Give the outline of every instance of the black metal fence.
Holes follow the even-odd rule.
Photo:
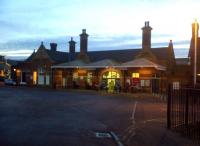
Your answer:
[[[186,88],[174,89],[171,84],[170,86],[169,84],[168,93],[168,99],[167,124],[168,128],[181,134],[190,138],[199,144],[200,144],[200,89]]]

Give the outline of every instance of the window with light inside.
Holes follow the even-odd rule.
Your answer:
[[[140,74],[138,73],[132,73],[132,78],[139,78],[140,76]]]

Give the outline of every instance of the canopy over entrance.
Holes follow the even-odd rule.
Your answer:
[[[85,63],[85,62],[81,60],[77,60],[65,63],[64,63],[57,65],[51,67],[53,68],[83,68],[88,69],[105,68],[111,67],[116,68],[136,68],[140,67],[155,68],[155,69],[165,71],[166,69],[167,68],[163,66],[155,63],[144,58],[140,58],[127,62],[120,64],[122,63],[120,63],[110,59],[106,59],[95,62],[89,63]]]
[[[154,69],[165,71],[166,69],[167,68],[163,66],[155,63],[144,58],[138,58],[140,59],[135,59],[135,60],[123,63],[118,67],[129,68],[143,67],[152,68],[156,68]]]

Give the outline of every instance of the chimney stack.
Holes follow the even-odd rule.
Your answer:
[[[90,36],[86,33],[86,29],[82,29],[82,34],[80,34],[80,53],[87,53],[87,48],[88,50],[87,46],[88,48],[88,36]]]
[[[56,52],[57,50],[57,43],[50,43],[50,45],[51,49],[50,49],[52,52]]]
[[[71,37],[71,40],[69,42],[69,53],[75,53],[75,47],[76,43],[73,39],[73,37]]]
[[[142,49],[146,50],[151,49],[151,31],[152,29],[149,24],[149,21],[145,21],[145,25],[142,29],[143,32],[142,37]]]

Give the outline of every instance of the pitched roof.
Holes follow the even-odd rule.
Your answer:
[[[128,49],[124,50],[116,50],[100,51],[89,51],[88,54],[89,58],[90,56],[90,60],[91,62],[98,61],[106,59],[110,59],[115,60],[119,62],[125,62],[131,60],[139,53],[141,49]]]
[[[87,54],[89,56],[90,60],[90,62],[94,62],[103,60],[107,59],[114,60],[118,62],[126,62],[134,59],[139,53],[142,49],[124,49],[122,50],[116,50],[98,51],[88,51]],[[54,51],[46,49],[42,42],[38,50],[41,49],[45,50],[45,51],[51,60],[52,60],[56,63],[68,62],[70,58],[70,53],[66,52]],[[163,47],[161,48],[151,48],[152,53],[156,56],[158,60],[167,60],[168,56],[165,54],[169,54],[167,52],[168,47]],[[38,52],[33,52],[27,59],[26,61],[31,61],[37,53]],[[74,56],[78,56],[79,52],[76,52]],[[73,57],[75,58],[77,57]]]
[[[167,53],[168,55],[168,47],[162,47],[158,48],[151,48],[152,53],[157,57],[157,59],[167,60],[168,58]]]
[[[155,63],[144,58],[138,58],[140,59],[135,59],[131,61],[123,63],[122,64],[116,61],[110,59],[106,59],[99,61],[91,63],[86,63],[81,60],[77,60],[60,64],[52,66],[52,68],[103,68],[107,67],[124,68],[141,67],[152,67],[158,70],[166,70],[166,67],[159,65]]]
[[[126,62],[134,59],[138,54],[141,50],[142,49],[126,49],[124,50],[116,50],[100,51],[89,51],[88,54],[89,58],[90,56],[90,60],[91,62],[98,61],[106,59],[110,59],[115,60],[119,62]],[[167,51],[168,47],[164,47],[162,48],[152,48],[151,50],[153,54],[157,57],[157,59],[167,60]]]
[[[176,58],[176,65],[189,65],[189,58]]]
[[[92,68],[103,68],[108,67],[119,66],[120,64],[120,63],[114,60],[109,59],[105,59],[103,60],[102,60],[95,62],[87,64],[85,67]]]
[[[27,62],[31,61],[34,57],[36,53],[34,52],[24,61],[26,62],[27,60]]]
[[[137,58],[139,59],[135,59],[131,61],[123,63],[119,66],[129,68],[134,67],[152,67],[158,70],[166,70],[166,67],[160,65],[148,60],[144,58]]]
[[[52,66],[52,68],[78,68],[76,67],[81,68],[103,68],[108,67],[119,66],[120,64],[120,63],[110,59],[103,59],[105,60],[96,61],[98,62],[87,63],[81,60],[76,60],[60,64]]]
[[[51,59],[56,62],[67,62],[68,60],[68,53],[66,52],[54,51],[46,49],[47,50],[45,50]]]
[[[38,50],[44,50],[46,52],[50,59],[57,63],[59,63],[68,61],[68,53],[66,52],[55,51],[47,49],[45,47],[42,42]],[[35,57],[38,51],[36,53],[35,51],[25,60],[29,62],[30,61]]]
[[[16,65],[20,62],[23,62],[21,61],[14,60],[8,59],[7,58],[7,63],[11,65],[11,66],[15,66]]]
[[[86,63],[84,61],[80,60],[73,60],[75,61],[71,61],[69,62],[63,63],[56,65],[55,65],[50,68],[77,68],[81,67],[86,66]]]

